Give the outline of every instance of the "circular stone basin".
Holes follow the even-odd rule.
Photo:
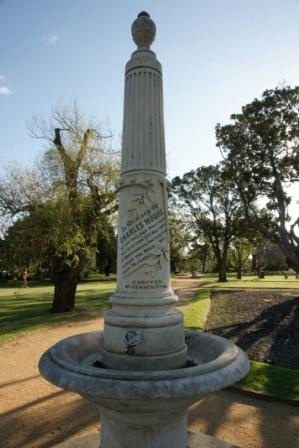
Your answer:
[[[133,371],[115,370],[104,368],[101,364],[101,350],[103,343],[103,336],[101,331],[81,334],[64,339],[46,351],[40,361],[39,368],[41,373],[47,380],[64,389],[75,392],[99,403],[104,400],[130,400],[185,399],[194,401],[204,395],[232,384],[244,377],[249,369],[249,360],[243,351],[231,342],[223,338],[205,332],[186,332],[186,344],[188,348],[188,361],[186,367],[171,370],[151,371]]]

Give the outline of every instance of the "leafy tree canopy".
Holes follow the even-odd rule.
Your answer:
[[[171,271],[176,273],[180,271],[185,268],[185,264],[186,258],[188,251],[188,246],[190,242],[190,230],[188,229],[188,225],[183,218],[183,216],[177,213],[172,208],[169,212],[169,218],[170,240],[170,261]]]
[[[35,137],[44,139],[47,143],[46,149],[38,163],[31,169],[11,168],[5,177],[0,180],[0,208],[3,214],[12,217],[14,224],[7,230],[5,249],[10,256],[8,260],[20,269],[20,260],[33,269],[40,267],[48,269],[51,273],[55,284],[53,311],[67,311],[74,307],[75,293],[79,275],[96,249],[98,233],[109,227],[109,217],[116,209],[114,183],[118,175],[118,159],[110,146],[111,136],[105,136],[100,128],[93,123],[86,122],[75,104],[72,109],[58,108],[54,111],[53,118],[48,122],[36,119],[30,133]]]
[[[211,165],[193,170],[180,177],[175,177],[172,182],[172,191],[175,196],[177,206],[184,208],[187,214],[191,216],[194,227],[194,231],[198,236],[202,235],[206,237],[211,246],[217,261],[219,269],[219,281],[226,281],[226,260],[229,246],[232,239],[239,231],[240,220],[243,218],[242,209],[239,197],[232,184],[223,174],[220,165]]]
[[[232,123],[224,126],[217,124],[216,129],[217,144],[226,159],[226,175],[234,180],[242,200],[247,220],[272,242],[278,244],[286,256],[290,265],[299,271],[299,216],[291,217],[289,211],[291,200],[289,186],[298,183],[299,179],[299,87],[292,88],[288,86],[271,90],[266,90],[263,94],[261,99],[257,99],[243,107],[241,113],[231,115]],[[258,212],[257,204],[264,206],[262,214]]]

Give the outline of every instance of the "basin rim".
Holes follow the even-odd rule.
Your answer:
[[[81,334],[67,338],[59,342],[45,352],[39,361],[39,370],[45,378],[54,384],[64,389],[78,393],[82,395],[102,398],[136,400],[147,398],[153,400],[162,398],[171,399],[198,396],[215,391],[239,381],[249,370],[249,360],[243,351],[231,342],[218,336],[202,332],[186,332],[186,342],[188,346],[195,343],[198,338],[203,338],[207,341],[227,348],[221,359],[205,364],[210,364],[207,369],[199,368],[204,365],[164,371],[123,371],[87,366],[77,361],[70,362],[66,355],[70,349],[74,349],[74,344],[80,346],[84,343],[85,350],[89,351],[87,345],[89,340],[89,350],[101,341],[102,335],[101,331]]]

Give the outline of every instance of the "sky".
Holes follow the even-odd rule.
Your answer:
[[[149,12],[157,27],[156,40],[152,47],[163,67],[165,131],[169,178],[203,165],[216,163],[222,158],[215,144],[215,123],[227,124],[231,114],[239,112],[242,106],[261,96],[263,91],[283,84],[299,85],[299,0],[64,0],[0,0],[0,171],[8,164],[31,165],[43,149],[43,141],[30,138],[28,128],[34,114],[48,118],[57,104],[70,105],[76,100],[86,115],[93,117],[110,126],[115,135],[121,135],[122,125],[124,81],[124,67],[135,47],[130,32],[132,22],[141,10]]]

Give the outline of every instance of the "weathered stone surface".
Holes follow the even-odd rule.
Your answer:
[[[121,172],[121,177],[118,185],[119,197],[117,281],[117,289],[111,298],[112,309],[106,313],[104,338],[103,363],[111,369],[147,370],[161,370],[181,367],[185,364],[187,354],[184,339],[183,314],[174,308],[177,298],[172,291],[170,282],[168,211],[164,129],[163,106],[162,67],[149,47],[155,37],[155,26],[147,13],[142,12],[133,24],[132,33],[138,48],[132,55],[126,66]],[[136,336],[134,345],[128,345],[126,335],[134,332]]]
[[[187,408],[206,394],[232,384],[242,378],[250,368],[246,355],[231,342],[213,335],[199,332],[188,332],[185,336],[182,313],[174,308],[177,298],[170,287],[169,236],[167,216],[167,184],[166,177],[161,67],[154,54],[149,48],[154,36],[155,27],[147,14],[142,13],[133,26],[133,35],[138,47],[126,67],[123,145],[121,176],[119,183],[119,205],[117,289],[111,298],[112,309],[105,314],[104,335],[99,332],[79,335],[61,341],[46,352],[41,359],[39,368],[45,378],[64,389],[75,392],[95,403],[100,408],[102,424],[101,448],[187,448]],[[196,440],[191,438],[188,443],[193,448],[197,447]]]
[[[231,443],[218,439],[215,437],[205,434],[198,434],[189,432],[188,437],[188,447],[191,448],[241,448],[236,445],[232,445]],[[67,441],[56,446],[52,448],[99,448],[99,434],[95,434],[89,436],[83,437],[79,439]]]
[[[61,341],[46,352],[41,359],[39,368],[45,378],[64,389],[78,393],[98,405],[102,416],[102,448],[151,448],[164,448],[168,446],[175,448],[185,448],[187,435],[186,416],[188,407],[204,395],[236,382],[246,374],[249,368],[249,363],[245,354],[228,340],[209,334],[198,332],[188,332],[185,337],[191,367],[158,371],[120,371],[93,366],[96,362],[100,367],[103,340],[101,332],[95,332],[74,336]]]
[[[120,371],[105,368],[101,363],[102,359],[103,337],[102,332],[84,333],[64,339],[49,349],[40,360],[40,368],[50,381],[54,380],[59,368],[61,373],[69,371],[79,375],[80,385],[69,383],[69,390],[85,393],[84,389],[77,390],[72,388],[88,385],[92,378],[99,383],[102,379],[113,380],[110,386],[108,382],[104,383],[106,389],[102,390],[100,382],[93,392],[104,397],[111,397],[117,387],[122,397],[125,390],[128,398],[136,398],[136,391],[131,392],[130,387],[134,388],[135,383],[141,384],[139,396],[150,391],[153,399],[159,398],[159,394],[163,392],[163,397],[167,398],[170,393],[177,397],[178,385],[173,383],[173,390],[170,383],[165,394],[164,393],[164,382],[160,391],[160,380],[177,380],[195,377],[196,381],[191,387],[190,394],[210,392],[217,390],[239,380],[243,370],[248,368],[249,362],[243,351],[230,341],[215,335],[203,332],[187,331],[185,337],[188,353],[188,363],[184,368],[156,371]],[[154,381],[148,386],[147,381]],[[63,376],[58,377],[63,381]],[[212,385],[209,389],[208,384]]]
[[[138,48],[145,47],[150,47],[150,46],[154,40],[156,32],[156,27],[154,22],[150,18],[149,14],[143,10],[140,14],[139,12],[137,19],[133,22],[131,30],[133,39],[136,44]]]

